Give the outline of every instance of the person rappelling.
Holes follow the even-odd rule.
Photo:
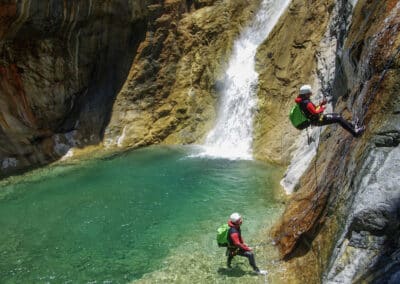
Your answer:
[[[312,94],[312,90],[310,85],[304,85],[300,87],[299,95],[295,98],[296,105],[291,109],[289,117],[292,123],[297,129],[302,130],[310,126],[322,126],[337,123],[343,128],[353,135],[353,137],[360,137],[365,130],[365,126],[359,127],[345,120],[340,114],[336,113],[323,114],[326,108],[327,99],[324,99],[317,107],[310,99]]]

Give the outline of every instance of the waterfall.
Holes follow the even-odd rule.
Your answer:
[[[233,52],[227,68],[221,94],[220,107],[215,127],[211,130],[206,139],[205,145],[206,153],[203,155],[221,157],[233,159],[252,159],[252,147],[253,117],[257,104],[258,73],[255,70],[255,57],[258,47],[267,37],[290,2],[290,0],[262,0],[260,8],[251,24],[244,30],[234,44]]]

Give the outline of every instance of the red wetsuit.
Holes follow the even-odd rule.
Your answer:
[[[259,270],[257,266],[256,265],[254,255],[250,248],[245,244],[242,238],[241,234],[240,225],[233,224],[229,219],[228,224],[230,227],[228,234],[228,242],[229,244],[227,250],[227,255],[228,257],[227,262],[227,266],[231,268],[231,262],[235,255],[243,256],[244,257],[248,258],[249,262],[249,263],[252,267],[254,271],[258,272]]]
[[[228,224],[230,227],[228,239],[229,241],[229,245],[235,247],[235,248],[239,248],[245,251],[251,251],[251,249],[245,244],[241,235],[240,225],[237,225],[233,224],[229,219]]]
[[[318,120],[321,113],[323,113],[325,109],[325,105],[321,104],[320,106],[316,106],[307,98],[303,98],[305,97],[298,96],[295,100],[296,103],[300,105],[300,107],[306,117],[313,121],[316,120]]]

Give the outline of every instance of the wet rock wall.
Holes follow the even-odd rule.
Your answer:
[[[399,114],[398,110],[400,30],[399,13],[400,4],[396,1],[358,1],[353,13],[352,21],[348,28],[344,25],[339,29],[335,79],[332,92],[334,109],[348,119],[356,119],[367,127],[367,131],[361,138],[355,139],[338,126],[331,126],[321,133],[320,144],[317,154],[300,180],[299,189],[292,197],[280,224],[276,228],[273,235],[282,255],[293,268],[312,263],[316,264],[316,270],[311,273],[315,282],[337,283],[394,281],[398,278],[399,223],[399,210],[400,198],[398,170],[398,150]],[[349,3],[342,1],[342,8]]]
[[[259,74],[259,108],[256,114],[254,126],[254,151],[257,158],[263,160],[268,160],[285,165],[289,165],[294,150],[292,146],[302,133],[292,127],[288,118],[288,114],[298,92],[299,86],[307,83],[313,85],[316,95],[320,93],[320,88],[317,77],[318,55],[321,51],[321,42],[326,32],[336,1],[327,0],[321,1],[301,1],[293,0],[288,9],[264,43],[260,46],[257,56],[257,70]]]

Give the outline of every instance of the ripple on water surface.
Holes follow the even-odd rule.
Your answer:
[[[200,279],[225,279],[241,273],[245,276],[250,269],[244,260],[236,260],[236,269],[230,272],[224,270],[225,261],[224,250],[215,246],[215,230],[234,210],[244,214],[243,234],[248,243],[256,245],[258,234],[270,225],[282,208],[275,202],[273,192],[275,168],[268,165],[251,161],[238,161],[202,158],[188,158],[193,148],[181,147],[152,147],[130,152],[108,159],[98,159],[77,165],[50,167],[1,183],[0,210],[0,282],[19,282],[24,283],[47,282],[104,282],[123,283],[135,280],[146,281],[183,279],[196,281]]]

